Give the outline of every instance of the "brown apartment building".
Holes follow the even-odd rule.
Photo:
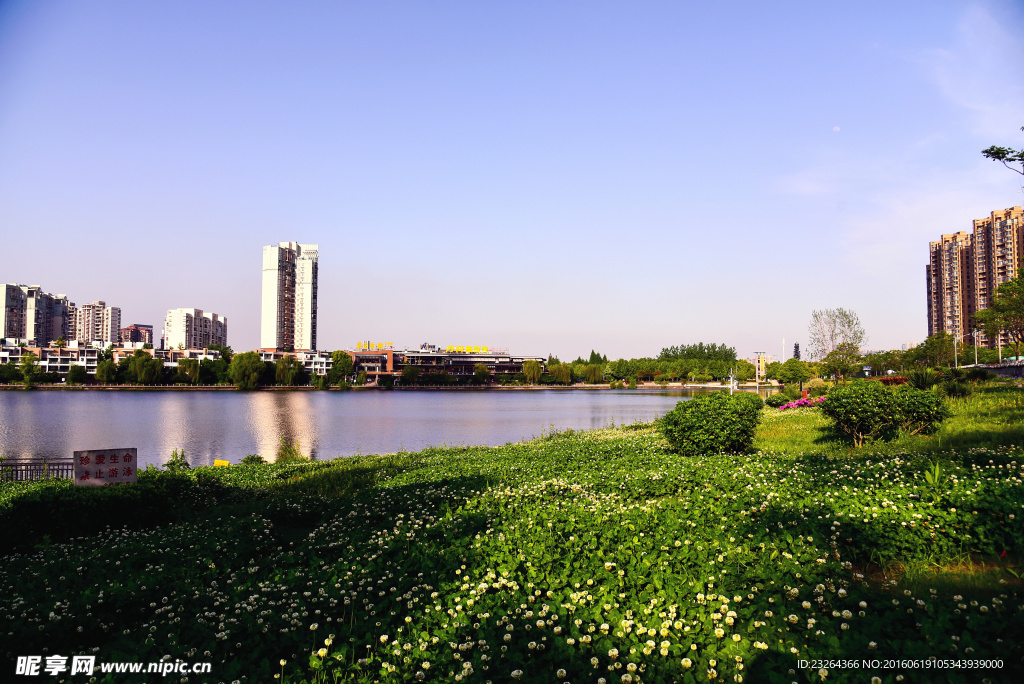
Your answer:
[[[964,231],[943,235],[940,240],[929,243],[929,261],[926,270],[929,336],[943,331],[960,338],[966,343],[973,343],[969,338],[975,327],[971,317],[975,312],[988,307],[991,297],[998,285],[1014,277],[1024,263],[1024,211],[1020,205],[992,213],[987,218],[974,220],[971,233]],[[989,340],[979,331],[978,343],[993,349],[997,344],[997,340]],[[1002,345],[1009,345],[1009,337],[1003,334]]]

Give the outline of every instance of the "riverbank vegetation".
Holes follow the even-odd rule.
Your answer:
[[[191,468],[140,472],[138,485],[84,491],[65,481],[0,484],[0,623],[10,625],[3,647],[10,661],[22,654],[95,654],[99,661],[211,660],[211,681],[373,681],[756,682],[825,681],[1003,681],[1024,656],[1024,602],[1019,567],[1024,539],[1023,391],[1004,385],[981,389],[954,407],[939,431],[855,449],[816,408],[764,409],[751,454],[680,456],[652,424],[641,424],[584,432],[555,432],[536,440],[499,447],[449,448],[338,460]],[[939,670],[900,664],[890,669],[806,669],[800,660],[897,658],[904,662],[933,657],[960,664]],[[1002,669],[962,669],[966,662],[1001,659]]]

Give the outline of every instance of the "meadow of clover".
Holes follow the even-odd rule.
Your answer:
[[[214,682],[562,682],[566,683],[1012,681],[1024,659],[1024,588],[1019,577],[1024,531],[1024,441],[1014,441],[1024,419],[1024,390],[999,385],[953,406],[948,428],[856,449],[831,432],[818,407],[762,409],[752,454],[683,456],[671,449],[655,424],[638,424],[584,432],[558,432],[504,447],[448,448],[317,462],[146,471],[135,486],[81,491],[66,481],[1,484],[0,632],[9,664],[20,654],[96,654],[104,661],[212,660]],[[961,663],[944,667],[800,667],[800,660],[929,660]],[[970,665],[998,660],[1002,667]]]

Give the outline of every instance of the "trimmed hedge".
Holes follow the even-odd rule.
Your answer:
[[[697,396],[691,401],[679,402],[676,407],[659,421],[659,430],[674,450],[683,455],[692,456],[714,453],[744,453],[751,449],[756,428],[760,420],[763,402],[757,394],[739,392],[731,397],[721,391]]]
[[[879,438],[893,435],[901,430],[908,434],[928,433],[934,430],[949,414],[947,407],[940,397],[934,393],[909,386],[902,386],[896,389],[889,389],[879,383],[862,381],[835,387],[828,394],[827,401],[822,404],[822,412],[834,422],[837,429],[851,437],[857,447]]]

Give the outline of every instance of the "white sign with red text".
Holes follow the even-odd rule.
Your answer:
[[[74,481],[76,486],[98,486],[121,483],[136,483],[137,448],[74,451]]]

